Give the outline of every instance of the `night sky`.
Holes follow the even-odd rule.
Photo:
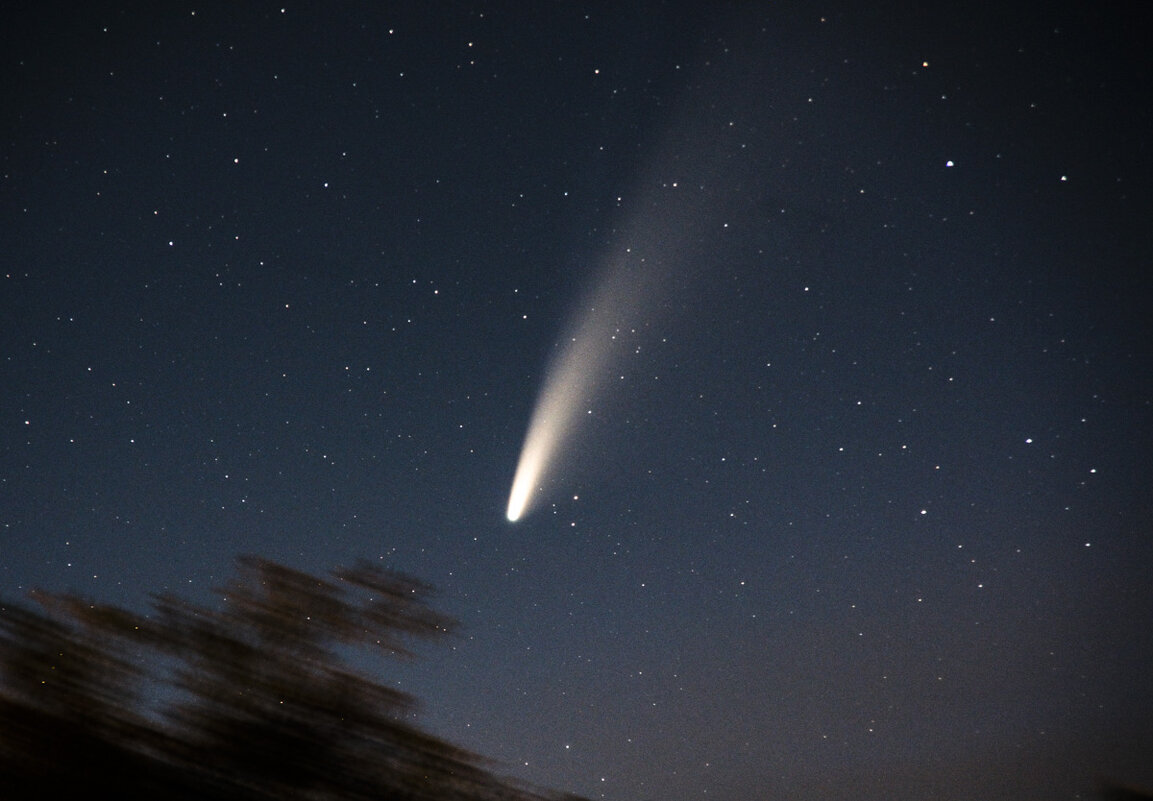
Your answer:
[[[319,573],[365,558],[429,580],[462,632],[378,678],[421,698],[423,726],[497,761],[497,770],[545,786],[615,801],[714,799],[1089,799],[1099,776],[1153,785],[1153,359],[1153,55],[1153,31],[1119,4],[757,3],[169,3],[37,3],[0,21],[0,594],[13,600],[35,586],[143,609],[156,591],[207,601],[246,552]],[[550,365],[607,295],[610,319],[583,342],[600,356],[571,375],[578,420],[522,521],[504,517],[523,437]]]

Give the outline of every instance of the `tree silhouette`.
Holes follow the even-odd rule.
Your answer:
[[[1153,794],[1147,790],[1108,781],[1100,781],[1100,795],[1104,801],[1149,801],[1153,798]]]
[[[143,616],[69,595],[33,594],[40,608],[8,604],[0,607],[0,778],[8,799],[65,798],[105,793],[124,798],[300,799],[356,799],[494,801],[528,801],[546,796],[493,774],[479,757],[418,729],[409,722],[413,699],[352,669],[344,655],[365,647],[408,658],[412,640],[442,636],[455,624],[429,607],[430,586],[410,577],[363,563],[322,578],[251,556],[239,559],[239,576],[225,587],[218,608],[198,606],[168,595],[155,598],[151,615]]]

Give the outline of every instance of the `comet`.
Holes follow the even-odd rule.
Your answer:
[[[610,267],[570,327],[570,332],[546,372],[545,380],[530,420],[511,488],[506,515],[510,523],[522,519],[538,500],[564,446],[568,443],[606,383],[611,370],[625,346],[618,334],[636,320],[638,302],[653,277],[652,271],[643,259],[632,258],[627,251],[618,262]]]
[[[726,60],[724,68],[710,66],[709,74],[686,84],[685,95],[662,144],[654,150],[648,169],[641,172],[636,192],[602,262],[603,271],[574,317],[544,376],[544,382],[530,419],[511,488],[506,515],[510,522],[520,521],[546,496],[559,463],[594,404],[635,351],[634,339],[650,334],[657,316],[696,304],[682,302],[684,294],[712,266],[722,264],[726,256],[725,242],[751,208],[748,188],[760,186],[758,148],[746,148],[745,134],[771,128],[772,107],[748,103],[750,88],[764,85],[763,65],[755,58]]]

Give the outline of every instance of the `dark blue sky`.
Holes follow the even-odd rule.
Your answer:
[[[465,633],[381,678],[420,696],[425,725],[535,783],[609,800],[1090,798],[1097,775],[1153,785],[1151,537],[1151,89],[1148,26],[1122,12],[1061,3],[1044,8],[888,4],[644,3],[252,4],[235,7],[189,3],[43,4],[0,28],[0,592],[10,598],[36,585],[139,607],[160,590],[207,599],[245,552],[320,572],[367,557],[431,581]],[[600,392],[527,518],[510,525],[503,514],[520,446],[550,358],[602,275],[632,268],[654,277],[627,307]]]

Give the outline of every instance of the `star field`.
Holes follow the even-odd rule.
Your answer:
[[[1153,432],[1148,29],[1123,9],[813,4],[396,4],[212,6],[163,2],[7,11],[0,55],[0,585],[6,598],[43,586],[143,609],[155,591],[208,599],[244,552],[320,573],[365,557],[428,580],[464,632],[382,678],[422,699],[421,724],[496,761],[503,773],[596,799],[1092,799],[1098,776],[1153,786],[1150,436]],[[606,358],[536,507],[515,525],[505,519],[509,485],[544,374],[608,274],[632,293],[597,336]]]

